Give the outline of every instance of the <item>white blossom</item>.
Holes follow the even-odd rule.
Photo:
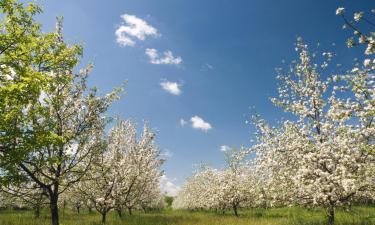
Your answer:
[[[345,12],[345,8],[341,7],[340,7],[336,9],[336,15],[341,15]]]

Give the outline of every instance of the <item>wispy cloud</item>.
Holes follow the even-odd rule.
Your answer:
[[[168,50],[163,52],[163,56],[160,56],[159,51],[153,48],[147,48],[145,52],[145,54],[149,57],[150,63],[155,64],[162,65],[160,64],[169,65],[178,65],[182,63],[182,59],[180,56],[176,57],[174,56],[172,52]]]
[[[208,63],[206,63],[202,65],[200,70],[203,71],[207,71],[215,69],[214,68],[214,66]]]
[[[183,85],[176,82],[171,82],[166,80],[161,82],[160,81],[160,86],[166,91],[173,95],[180,95],[182,92],[180,88]]]
[[[190,119],[191,123],[191,126],[195,129],[199,129],[205,132],[206,132],[211,129],[212,129],[212,128],[211,124],[205,121],[200,117],[199,116],[195,116]]]
[[[215,68],[211,65],[212,64],[206,63],[205,65],[207,68],[212,70],[213,69]]]
[[[169,151],[171,150],[165,149],[161,152],[161,156],[166,159],[170,159],[173,155],[173,152]]]
[[[181,187],[173,183],[174,182],[174,178],[173,180],[169,178],[165,175],[163,175],[160,180],[160,187],[163,193],[170,196],[177,196],[178,192],[180,191]]]
[[[135,44],[135,40],[137,39],[142,41],[146,39],[147,36],[155,37],[159,36],[157,29],[148,24],[147,22],[135,16],[136,15],[122,14],[121,17],[123,21],[121,27],[120,25],[116,31],[115,30],[116,39],[117,43],[121,46],[134,46]]]
[[[179,122],[182,127],[184,127],[188,122],[185,120],[181,118]]]
[[[226,145],[222,145],[221,147],[220,145],[220,150],[223,152],[227,152],[230,148],[230,147]]]

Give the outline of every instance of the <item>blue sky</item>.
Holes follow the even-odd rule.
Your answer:
[[[182,184],[185,178],[191,174],[193,164],[205,162],[218,167],[223,166],[223,156],[219,146],[249,146],[253,128],[245,123],[251,112],[249,107],[253,107],[268,120],[276,121],[285,115],[271,104],[268,98],[276,95],[275,67],[279,67],[283,59],[287,61],[296,58],[293,45],[297,37],[301,36],[310,44],[321,43],[322,48],[338,52],[337,61],[348,62],[352,56],[345,46],[345,40],[349,33],[341,30],[342,20],[335,15],[335,9],[341,5],[351,11],[375,9],[374,1],[302,0],[238,0],[234,1],[216,0],[109,0],[105,1],[83,0],[53,0],[40,2],[45,12],[38,17],[45,31],[53,31],[56,16],[64,16],[64,36],[69,43],[82,43],[85,49],[82,65],[94,61],[95,67],[90,78],[90,84],[98,87],[103,94],[127,80],[126,90],[127,94],[111,108],[110,115],[119,116],[125,119],[134,119],[140,126],[143,120],[149,121],[152,128],[158,131],[157,143],[163,151],[169,152],[171,156],[164,166],[167,177],[178,185]],[[117,41],[115,32],[122,26],[123,30],[122,34],[128,42],[125,46]],[[173,56],[165,58],[163,54],[169,50]],[[181,126],[181,119],[185,121],[185,125]],[[127,19],[121,18],[122,15],[128,15]],[[163,89],[162,84],[171,91]],[[194,129],[191,119],[195,121]]]

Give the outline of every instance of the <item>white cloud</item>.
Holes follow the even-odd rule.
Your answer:
[[[173,183],[174,180],[169,179],[166,175],[163,175],[160,180],[160,186],[162,193],[171,196],[177,196],[178,192],[180,191],[181,187]]]
[[[125,14],[124,14],[120,16],[123,20],[123,21],[122,25],[118,27],[119,28],[115,31],[116,39],[117,43],[121,46],[134,46],[135,44],[135,39],[141,40],[141,41],[145,40],[147,36],[155,37],[159,36],[157,29],[151,26],[145,21],[133,15]]]
[[[205,64],[207,68],[211,70],[215,68],[210,64],[207,63]]]
[[[209,64],[210,63],[206,63],[201,66],[201,71],[206,71],[213,70],[214,69],[213,65]]]
[[[175,82],[166,81],[162,81],[160,84],[161,87],[166,91],[173,95],[179,95],[181,94],[181,90],[180,88],[182,85]]]
[[[181,118],[180,121],[179,121],[181,126],[184,127],[187,123],[187,121]]]
[[[205,132],[206,132],[211,129],[212,129],[212,128],[211,124],[208,123],[198,116],[195,116],[190,119],[192,127],[196,129],[199,129]]]
[[[220,145],[220,150],[223,152],[227,152],[230,148],[230,147],[226,145],[222,145],[221,147]]]
[[[166,159],[170,159],[173,155],[173,154],[170,150],[166,149],[161,152],[161,156]]]
[[[174,57],[172,52],[168,50],[168,51],[163,52],[163,57],[159,55],[159,51],[153,48],[147,48],[145,52],[145,54],[149,57],[150,63],[155,64],[162,65],[160,64],[169,65],[178,65],[182,62],[182,58],[180,56],[176,57]]]

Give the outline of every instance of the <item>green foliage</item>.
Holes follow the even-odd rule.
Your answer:
[[[62,18],[57,18],[56,32],[42,33],[40,25],[32,19],[42,10],[36,5],[31,3],[26,5],[15,0],[0,0],[0,70],[0,184],[2,188],[18,192],[22,191],[21,185],[34,185],[32,190],[36,192],[42,191],[48,196],[51,207],[52,224],[58,225],[58,199],[60,194],[79,181],[86,172],[90,169],[91,163],[97,156],[105,144],[102,139],[106,121],[105,113],[113,101],[119,98],[118,94],[122,91],[122,86],[103,97],[98,96],[96,88],[89,89],[87,85],[87,77],[92,68],[92,64],[76,73],[75,68],[82,56],[83,48],[79,45],[70,45],[64,42],[62,32]],[[18,193],[21,197],[25,195]]]
[[[42,33],[40,29],[40,24],[36,23],[33,18],[37,14],[42,10],[36,5],[32,3],[25,5],[14,0],[0,0],[0,12],[2,16],[0,24],[0,62],[0,166],[2,169],[1,177],[3,181],[8,182],[12,180],[20,178],[17,168],[19,162],[31,151],[37,146],[43,142],[54,142],[59,141],[47,130],[42,128],[37,128],[30,126],[41,114],[45,113],[40,105],[37,104],[42,91],[51,88],[55,87],[51,84],[55,78],[47,75],[52,71],[64,71],[69,70],[77,64],[78,60],[82,53],[82,48],[76,45],[70,46],[61,41],[61,33]]]
[[[166,194],[165,198],[164,198],[167,205],[167,207],[171,207],[173,202],[174,198],[173,196],[167,196]]]

